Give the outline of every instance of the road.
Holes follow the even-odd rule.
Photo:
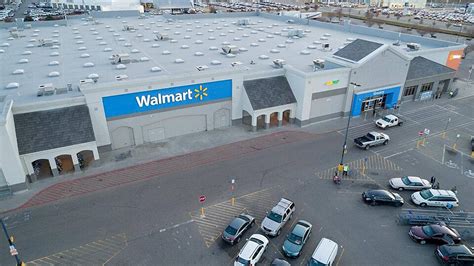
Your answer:
[[[351,165],[354,174],[337,187],[330,181],[335,166],[338,162],[344,134],[339,131],[309,137],[298,141],[255,151],[242,156],[151,178],[147,180],[116,187],[40,206],[9,213],[7,219],[10,232],[14,235],[21,257],[33,265],[61,264],[114,265],[230,265],[245,241],[231,247],[219,241],[220,233],[235,214],[244,211],[255,216],[259,225],[268,210],[282,197],[290,198],[296,203],[296,214],[291,223],[303,218],[313,224],[314,231],[301,257],[290,262],[295,265],[305,264],[322,236],[331,238],[341,246],[336,265],[430,265],[436,262],[433,253],[434,246],[415,244],[407,235],[409,227],[396,224],[397,208],[380,206],[373,207],[362,204],[360,196],[363,191],[372,188],[386,188],[389,178],[408,174],[428,177],[435,175],[443,188],[458,187],[462,210],[474,211],[474,199],[472,195],[474,179],[462,174],[468,169],[474,170],[473,163],[465,156],[468,146],[467,136],[474,133],[472,97],[401,106],[400,115],[406,121],[403,126],[386,130],[392,141],[386,146],[375,147],[367,152],[351,146],[344,160]],[[286,226],[279,237],[270,239],[270,247],[264,255],[264,263],[268,264],[273,258],[282,257],[281,246],[291,226]],[[375,129],[370,117],[351,128],[348,133],[351,138]],[[5,241],[0,241],[0,265],[11,265],[14,261],[10,255]],[[417,132],[428,127],[431,132],[424,145],[416,148]],[[460,132],[463,136],[457,142],[459,152],[452,155],[443,148],[454,145],[455,137]],[[448,117],[452,117],[445,140],[441,135]],[[404,192],[405,208],[413,208],[408,192]],[[237,179],[234,195],[230,189],[230,179]],[[202,206],[197,200],[202,193],[208,197]],[[457,168],[447,167],[448,160],[457,163]],[[205,207],[205,217],[201,217],[200,207]],[[229,202],[232,196],[236,197],[234,206]],[[250,232],[260,232],[257,225]]]

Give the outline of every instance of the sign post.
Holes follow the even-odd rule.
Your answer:
[[[442,138],[445,139],[446,137],[447,128],[448,128],[450,121],[451,123],[451,118],[449,117],[444,131],[442,135]]]
[[[234,206],[235,204],[234,190],[235,186],[234,188],[235,183],[235,179],[232,179],[231,182],[231,191],[232,195],[231,200],[231,205]]]
[[[423,134],[424,132],[422,144],[424,147],[426,138],[430,133],[430,130],[426,128],[425,127]]]
[[[460,134],[457,134],[456,136],[456,140],[453,146],[453,149],[456,150],[457,142],[460,137]]]
[[[423,137],[424,133],[424,131],[420,131],[418,132],[419,138],[417,141],[417,147],[418,149],[421,143],[421,138]]]
[[[205,217],[205,211],[203,205],[204,201],[205,203],[206,197],[205,195],[201,195],[199,198],[199,202],[201,203],[201,217]]]

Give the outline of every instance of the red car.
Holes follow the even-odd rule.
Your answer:
[[[415,241],[421,244],[425,244],[429,242],[433,243],[442,244],[448,244],[459,243],[461,240],[460,234],[454,229],[447,226],[443,224],[429,224],[431,225],[419,226],[412,226],[409,232],[409,236]]]

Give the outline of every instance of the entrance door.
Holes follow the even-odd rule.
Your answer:
[[[217,110],[214,114],[214,128],[221,128],[230,126],[230,113],[228,109],[219,109],[221,110]]]
[[[121,148],[133,146],[135,144],[134,139],[133,129],[129,127],[119,127],[112,132],[112,149],[119,149]]]

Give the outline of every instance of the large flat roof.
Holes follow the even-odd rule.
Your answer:
[[[288,21],[284,18],[244,13],[240,17],[220,15],[196,16],[152,16],[144,18],[140,16],[96,18],[94,22],[84,19],[69,19],[66,26],[50,26],[25,28],[14,38],[7,29],[0,30],[0,60],[2,64],[0,71],[0,95],[11,95],[19,104],[52,99],[80,96],[82,92],[74,91],[52,96],[37,97],[38,85],[52,83],[54,87],[63,88],[69,83],[76,87],[80,80],[86,79],[91,74],[98,74],[100,82],[116,82],[117,75],[127,75],[129,80],[163,76],[184,75],[188,73],[198,73],[197,66],[207,65],[209,70],[226,71],[232,68],[232,62],[239,62],[250,71],[272,70],[273,59],[283,59],[289,65],[304,72],[313,72],[312,61],[319,58],[331,58],[333,54],[353,40],[362,39],[383,44],[392,44],[394,40],[386,37],[346,31],[343,26],[316,24],[312,21],[307,25]],[[133,60],[122,68],[112,64],[110,58],[113,54],[126,54]],[[421,50],[450,46],[444,42],[434,40],[421,45]],[[230,56],[222,53],[222,47],[227,45],[235,46],[238,52]],[[38,46],[40,39],[49,39],[54,43],[42,47]],[[326,70],[344,67],[334,63],[326,63]],[[169,40],[155,40],[156,34],[168,34]],[[392,46],[403,53],[408,53],[403,42],[402,46]],[[19,83],[19,88],[5,89],[9,83]],[[329,48],[323,49],[323,43],[329,43]],[[288,37],[290,33],[301,37]],[[124,30],[124,26],[128,26],[129,30]],[[246,25],[239,24],[245,20]]]

